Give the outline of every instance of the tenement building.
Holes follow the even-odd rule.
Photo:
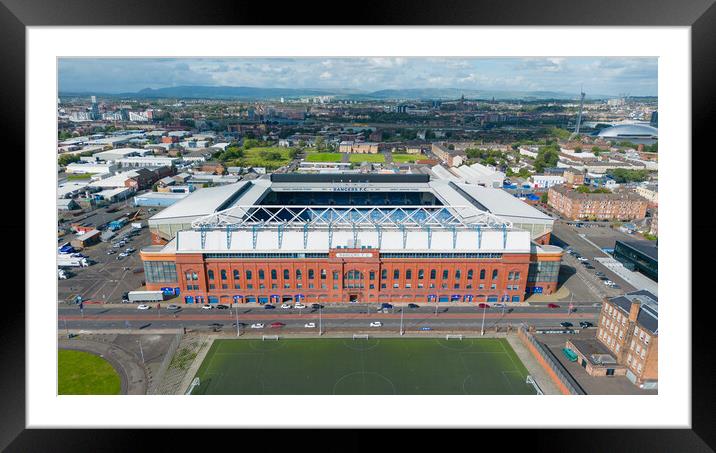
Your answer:
[[[645,218],[648,201],[632,192],[598,193],[581,193],[562,185],[550,187],[548,194],[548,204],[560,213],[563,217],[573,220],[629,220]]]

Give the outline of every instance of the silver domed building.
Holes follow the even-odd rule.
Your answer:
[[[614,141],[630,141],[636,143],[650,144],[656,142],[658,138],[658,129],[646,124],[622,124],[602,129],[597,135],[602,139]]]

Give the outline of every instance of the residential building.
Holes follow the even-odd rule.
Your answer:
[[[548,204],[560,213],[564,218],[572,220],[629,220],[645,218],[648,201],[641,197],[631,192],[599,193],[580,193],[561,184],[550,188],[548,194]]]

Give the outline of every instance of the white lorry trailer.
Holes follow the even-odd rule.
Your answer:
[[[89,266],[89,262],[86,257],[77,256],[73,256],[66,254],[57,254],[57,261],[58,267],[85,267]]]
[[[132,291],[128,292],[128,302],[160,302],[164,300],[164,296],[162,291]]]

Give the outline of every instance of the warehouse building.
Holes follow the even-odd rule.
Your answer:
[[[197,191],[148,220],[154,245],[141,250],[149,289],[175,288],[187,303],[258,303],[291,301],[322,302],[413,302],[417,301],[522,302],[527,292],[550,293],[555,292],[563,249],[546,244],[554,220],[499,189],[435,180],[424,174],[275,174],[265,178]]]

